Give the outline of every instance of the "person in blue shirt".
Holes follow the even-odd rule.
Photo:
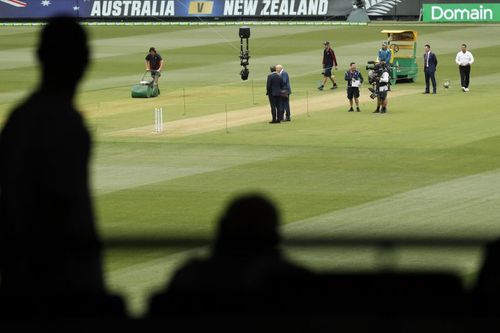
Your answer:
[[[345,74],[345,79],[347,82],[347,97],[350,103],[350,108],[348,112],[354,112],[353,105],[353,98],[356,105],[356,111],[359,112],[361,111],[359,107],[359,95],[360,97],[359,88],[362,83],[364,79],[359,71],[358,71],[354,62],[350,62],[350,68]]]
[[[379,62],[383,61],[387,64],[390,64],[392,59],[392,55],[391,51],[388,47],[388,43],[387,42],[383,42],[382,47],[378,52],[378,60]]]

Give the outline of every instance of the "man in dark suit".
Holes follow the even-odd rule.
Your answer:
[[[277,66],[276,64],[276,69],[277,73],[281,76],[283,81],[282,98],[282,106],[283,112],[285,116],[284,121],[291,121],[291,117],[290,108],[289,98],[291,93],[291,88],[290,81],[288,73],[284,70],[282,65],[278,64]]]
[[[283,119],[283,115],[282,102],[281,92],[283,88],[283,82],[282,78],[276,71],[276,67],[272,66],[270,69],[272,73],[268,75],[267,80],[266,90],[266,94],[269,98],[271,109],[272,119],[271,124],[279,123]]]
[[[432,81],[433,89],[433,94],[436,94],[436,87],[437,87],[436,83],[435,74],[438,62],[436,56],[430,49],[430,45],[426,44],[424,48],[425,49],[424,58],[424,66],[425,80],[426,86],[424,94],[429,94],[430,90],[429,89],[429,81]]]

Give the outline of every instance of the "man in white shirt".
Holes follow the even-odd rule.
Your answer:
[[[459,66],[459,70],[460,74],[462,91],[467,92],[469,91],[469,85],[471,65],[474,61],[474,58],[471,52],[467,50],[466,44],[461,44],[461,51],[459,51],[456,57],[456,62]]]

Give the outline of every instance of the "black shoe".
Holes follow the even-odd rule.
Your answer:
[[[386,113],[386,109],[382,109],[380,112],[381,114],[385,114]]]
[[[330,88],[332,90],[339,88],[337,86],[337,85],[335,85]]]
[[[317,90],[321,90],[322,91],[324,87],[325,86],[321,86],[317,88],[319,89]]]
[[[347,111],[349,112],[353,112],[354,111],[352,107]]]
[[[284,121],[290,122],[292,120],[290,118],[286,118]]]
[[[373,111],[373,113],[380,113],[380,110],[376,109],[378,110]]]
[[[431,94],[436,94],[436,91],[435,91]]]
[[[421,94],[430,94],[428,93],[430,92],[426,91]]]
[[[358,106],[356,109],[356,112],[361,112],[360,108]]]
[[[281,123],[280,122],[279,120],[274,120],[269,122],[271,124]]]

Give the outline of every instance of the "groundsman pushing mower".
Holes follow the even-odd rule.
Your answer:
[[[158,86],[153,78],[151,80],[147,80],[146,77],[150,71],[145,71],[138,85],[134,85],[132,88],[131,93],[132,98],[145,98],[156,97],[161,93]],[[153,76],[158,74],[153,71],[152,72]]]

